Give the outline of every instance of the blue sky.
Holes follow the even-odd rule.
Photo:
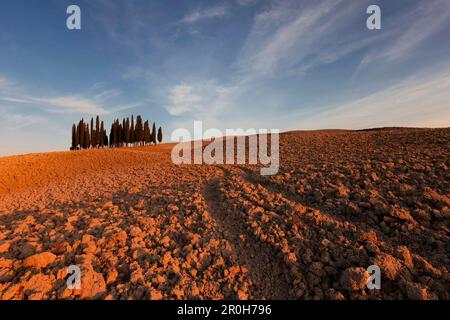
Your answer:
[[[411,0],[382,1],[348,0],[236,0],[222,1],[138,0],[40,1],[17,0],[2,2],[0,13],[0,115],[3,120],[0,129],[0,155],[68,149],[70,141],[70,129],[73,122],[99,114],[109,125],[114,118],[136,114],[162,125],[168,139],[172,130],[181,127],[191,129],[195,120],[204,120],[204,127],[224,128],[277,128],[283,130],[333,128],[362,128],[384,126],[450,127],[450,0],[415,1]],[[69,31],[66,27],[66,8],[71,4],[79,5],[82,12],[82,31]],[[366,29],[366,8],[371,4],[380,5],[382,14],[382,30]]]

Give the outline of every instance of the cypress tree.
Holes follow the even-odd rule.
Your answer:
[[[123,138],[123,129],[122,125],[119,121],[118,119],[118,128],[119,128],[118,132],[119,146],[122,147],[123,143],[122,136]]]
[[[74,123],[72,126],[72,143],[71,150],[75,150],[77,146],[76,135],[77,137],[76,127]]]
[[[76,141],[75,140],[76,144],[76,148],[78,151],[79,147],[80,141],[79,124],[76,128],[76,133],[75,137]]]
[[[78,142],[77,146],[81,149],[81,120],[80,120],[77,126],[77,130]]]
[[[85,128],[84,121],[83,118],[80,122],[80,148],[84,148],[85,144]]]
[[[90,148],[91,142],[90,137],[89,124],[87,124],[86,127],[86,135],[85,139],[86,145],[85,143],[86,147],[86,148]]]
[[[82,127],[82,143],[81,148],[84,149],[85,149],[86,133],[86,126],[83,120]],[[80,143],[81,145],[81,140]]]
[[[116,119],[114,123],[113,134],[113,143],[116,148],[118,145],[118,120]]]
[[[162,128],[160,127],[159,126],[157,137],[159,143],[161,143],[163,138]]]
[[[109,143],[110,149],[113,145],[113,141],[114,129],[114,124],[112,124],[111,127],[109,138]]]
[[[119,119],[116,120],[117,134],[116,143],[118,147],[120,147],[121,131],[121,125]]]
[[[107,142],[105,145],[103,135],[106,135],[106,130],[104,129],[104,125],[103,121],[101,121],[101,125],[99,130],[97,131],[98,133],[97,139],[98,145],[99,146],[103,148],[105,146],[107,147],[108,146]],[[97,118],[98,120],[98,115]]]
[[[91,118],[90,135],[90,137],[91,143],[90,143],[92,147],[95,147],[96,141],[95,136],[94,125],[93,118]]]
[[[125,125],[125,139],[126,145],[127,147],[130,142],[130,122],[128,117],[127,117]]]
[[[136,126],[135,130],[136,142],[140,145],[142,141],[143,128],[142,123],[142,119],[140,115],[138,115],[136,119]]]
[[[148,120],[146,122],[145,120],[144,127],[144,143],[145,141],[144,145],[150,143],[150,132]]]
[[[123,118],[122,123],[122,133],[121,138],[122,142],[122,146],[125,146],[126,144],[126,122],[125,118]]]
[[[80,122],[78,122],[78,124],[76,126],[76,137],[77,149],[79,149],[80,139]]]
[[[102,133],[103,137],[103,145],[107,147],[108,145],[108,137],[106,131],[107,130],[103,130],[103,135]]]
[[[96,134],[96,138],[95,142],[96,146],[100,146],[99,147],[104,145],[103,142],[103,131],[100,127],[100,122],[98,114],[96,117],[96,130],[95,128]],[[103,124],[103,121],[102,122]]]
[[[134,118],[133,114],[131,118],[130,131],[130,142],[133,146],[135,142],[135,138],[134,123]]]
[[[153,123],[151,137],[151,143],[152,141],[155,145],[157,143],[156,138],[156,127],[155,123]]]

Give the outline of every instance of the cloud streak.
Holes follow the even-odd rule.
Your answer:
[[[23,104],[36,106],[48,112],[57,113],[67,113],[93,115],[105,115],[140,106],[140,104],[128,104],[121,106],[112,106],[106,107],[107,102],[120,95],[120,92],[113,90],[107,90],[96,94],[92,97],[88,98],[76,95],[72,95],[49,97],[36,96],[28,93],[24,90],[16,85],[11,81],[5,78],[0,78],[0,101],[19,104]]]
[[[300,6],[297,2],[287,1],[269,8],[256,15],[252,29],[243,48],[239,64],[242,73],[246,73],[252,79],[262,76],[266,76],[300,65],[308,56],[319,52],[331,55],[334,50],[334,46],[324,47],[324,41],[333,33],[338,32],[337,26],[342,27],[342,23],[337,25],[336,20],[352,14],[352,12],[342,6],[340,0],[326,0],[306,6]]]
[[[202,101],[202,97],[193,93],[193,87],[189,85],[185,84],[181,84],[176,86],[172,89],[170,94],[169,99],[172,105],[167,108],[167,111],[172,115],[179,115],[186,112],[190,112],[194,111],[198,109],[199,105]]]
[[[165,108],[170,115],[179,116],[185,114],[195,115],[195,117],[216,116],[218,112],[220,112],[227,108],[232,108],[233,104],[231,103],[230,98],[233,97],[238,88],[234,87],[221,86],[211,82],[198,82],[196,83],[184,83],[177,85],[171,89],[169,96],[170,105]]]
[[[424,3],[419,3],[419,5],[407,11],[393,23],[387,24],[385,28],[390,31],[394,35],[391,40],[383,43],[378,42],[377,50],[369,53],[363,58],[361,65],[364,66],[375,60],[383,60],[389,62],[397,62],[411,56],[415,49],[444,27],[445,23],[450,22],[450,2],[446,0],[431,0]]]
[[[215,6],[217,7],[213,7],[204,9],[198,9],[192,12],[187,15],[182,19],[181,19],[180,23],[188,24],[192,24],[196,23],[200,21],[206,20],[214,18],[223,17],[229,14],[229,8],[226,6]]]
[[[444,72],[434,72],[429,74],[421,73],[400,82],[388,88],[376,92],[364,97],[340,105],[328,107],[325,111],[317,112],[311,116],[305,116],[295,117],[296,123],[301,125],[303,129],[331,128],[354,129],[360,129],[373,127],[392,126],[427,127],[450,127],[450,71]]]
[[[37,124],[45,123],[49,120],[41,116],[31,115],[27,115],[12,113],[4,109],[0,109],[0,115],[4,120],[4,127],[9,128],[20,129]]]

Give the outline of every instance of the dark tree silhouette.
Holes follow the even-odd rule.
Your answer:
[[[118,123],[118,129],[119,127],[118,134],[118,138],[119,146],[123,146],[123,139],[122,141],[123,133],[123,127],[121,123],[117,119]]]
[[[77,148],[80,148],[81,146],[81,121],[79,121],[79,123],[77,125]]]
[[[72,126],[72,143],[71,150],[75,150],[77,147],[77,140],[76,136],[77,136],[76,126],[74,123]]]
[[[91,120],[90,133],[90,137],[91,143],[89,144],[93,147],[95,147],[96,141],[95,134],[96,136],[94,129],[94,122],[92,117]]]
[[[118,119],[116,119],[115,126],[115,143],[116,147],[119,147],[120,145],[120,124]]]
[[[79,127],[80,139],[79,137],[80,148],[84,148],[85,144],[85,128],[84,121],[83,118],[80,122],[80,129]]]
[[[113,142],[114,128],[114,124],[112,124],[111,127],[109,138],[109,147],[111,148],[113,146]]]
[[[157,137],[159,143],[161,143],[163,138],[162,128],[160,127],[159,126]]]
[[[76,134],[77,146],[77,150],[79,149],[80,141],[80,121],[76,126]]]
[[[130,142],[130,122],[128,116],[125,123],[125,140],[126,146],[128,146]]]
[[[143,134],[143,130],[142,119],[140,115],[139,114],[136,118],[135,136],[135,139],[138,145],[140,145],[143,139],[142,138]]]
[[[98,131],[98,136],[97,138],[98,146],[103,148],[108,146],[107,142],[106,145],[104,142],[105,140],[103,136],[106,135],[106,130],[104,129],[104,125],[103,121],[101,121],[101,125],[99,130]],[[97,118],[98,120],[98,115]]]
[[[103,139],[102,143],[103,141],[103,146],[106,146],[107,148],[108,144],[108,137],[106,131],[107,130],[103,130],[103,135],[102,133],[103,137]]]
[[[130,142],[133,146],[135,142],[135,138],[134,123],[134,117],[132,114],[131,118],[130,131]]]
[[[149,144],[150,144],[150,132],[148,120],[146,122],[145,120],[144,127],[144,135],[143,133],[144,139],[143,139],[144,141],[144,145]]]
[[[117,123],[117,118],[114,122],[113,127],[113,146],[116,147],[117,147],[118,128]]]
[[[98,115],[97,114],[96,121],[96,127],[95,132],[96,130],[96,136],[95,145],[99,147],[101,147],[103,144],[103,136],[102,138],[103,133],[103,129],[101,128],[100,127],[100,120]]]
[[[80,141],[79,126],[76,126],[75,140],[76,140],[75,142],[76,148],[74,149],[78,150],[79,148]]]
[[[122,120],[122,131],[121,138],[122,146],[126,146],[126,120],[124,117]]]
[[[155,144],[157,143],[156,138],[156,126],[154,122],[153,121],[151,136],[151,142]]]
[[[94,128],[94,119],[92,116],[89,123],[85,123],[83,117],[78,123],[72,125],[72,136],[70,149],[73,150],[93,148],[116,147],[147,145],[153,143],[161,143],[162,139],[162,130],[161,126],[156,132],[156,126],[154,122],[150,131],[148,119],[144,122],[141,115],[136,116],[136,124],[135,126],[134,115],[131,116],[131,122],[129,118],[115,119],[111,125],[109,137],[102,122],[97,114]]]
[[[89,124],[86,125],[85,142],[85,148],[90,148],[91,141],[90,138]]]

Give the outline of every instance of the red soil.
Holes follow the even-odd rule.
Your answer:
[[[388,129],[356,132],[344,131],[294,132],[281,135],[279,175],[262,178],[256,166],[173,165],[170,157],[171,145],[123,149],[52,153],[0,158],[0,299],[225,299],[449,299],[450,277],[449,269],[450,159],[450,129],[419,130],[415,129]],[[371,265],[378,265],[382,270],[381,290],[368,290],[365,285],[368,275],[365,269]],[[66,287],[67,267],[74,264],[81,267],[81,290],[71,290]]]

